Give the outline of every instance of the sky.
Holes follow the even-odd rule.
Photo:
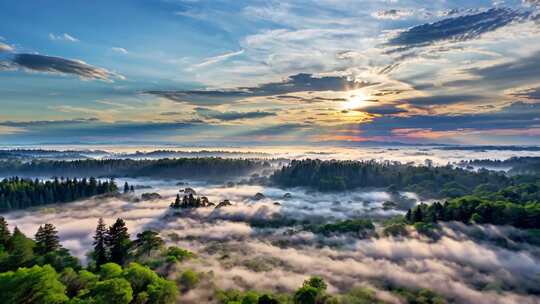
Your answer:
[[[0,1],[0,141],[4,144],[156,144],[220,146],[353,145],[380,143],[490,145],[540,145],[540,0],[495,1],[329,0],[265,1],[180,0],[126,1],[33,1]]]

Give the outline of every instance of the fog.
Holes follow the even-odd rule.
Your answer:
[[[149,186],[153,188],[139,189],[130,197],[102,198],[4,214],[12,228],[16,226],[29,236],[33,236],[40,224],[52,223],[57,227],[63,245],[85,262],[85,253],[91,249],[93,233],[99,216],[109,225],[117,218],[125,219],[133,239],[143,229],[156,229],[168,243],[192,250],[199,258],[179,265],[170,275],[172,279],[183,269],[191,268],[207,274],[199,287],[182,296],[185,303],[197,303],[201,296],[208,296],[212,289],[206,285],[211,281],[221,288],[253,289],[275,291],[293,291],[310,275],[320,275],[328,282],[330,292],[345,291],[354,286],[366,285],[376,289],[379,296],[391,303],[399,303],[399,299],[376,287],[385,284],[415,288],[422,287],[429,288],[458,302],[477,303],[540,303],[540,248],[513,240],[524,232],[510,227],[480,226],[468,226],[457,223],[446,223],[434,240],[413,232],[407,238],[377,237],[363,239],[350,235],[326,236],[290,227],[258,228],[252,224],[254,220],[291,219],[317,223],[350,218],[367,217],[375,218],[403,214],[403,210],[385,210],[381,204],[389,200],[415,204],[417,197],[412,193],[391,194],[378,190],[362,190],[340,193],[322,193],[300,189],[281,189],[258,186],[238,185],[233,187],[189,181],[187,185],[179,186],[173,181],[138,179],[118,179],[120,186],[125,181],[136,186]],[[211,207],[177,211],[169,209],[169,205],[182,187],[191,187],[200,195],[206,196],[215,204],[227,198],[234,205],[217,209]],[[163,199],[136,202],[143,192],[158,192]],[[262,193],[265,198],[254,200],[256,193]],[[283,197],[290,192],[290,198]]]

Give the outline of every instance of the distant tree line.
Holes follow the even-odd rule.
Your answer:
[[[310,187],[322,191],[342,191],[365,187],[388,187],[390,191],[405,190],[415,192],[424,197],[459,197],[472,192],[477,186],[486,184],[499,188],[510,185],[512,181],[503,174],[484,170],[476,172],[450,166],[437,167],[431,166],[418,166],[403,164],[398,162],[356,161],[341,161],[335,160],[325,161],[308,159],[306,160],[294,160],[290,164],[275,172],[271,177],[271,181],[278,186],[287,187]]]
[[[107,159],[99,160],[93,159],[65,161],[36,160],[29,162],[15,161],[17,160],[0,161],[0,174],[11,175],[33,176],[46,174],[54,176],[78,176],[119,177],[147,177],[181,179],[198,178],[220,178],[247,174],[257,169],[270,166],[268,162],[257,161],[244,159],[228,159],[213,157],[206,158],[188,158],[149,160],[115,159]]]
[[[511,158],[503,160],[482,159],[478,160],[473,160],[463,161],[458,164],[463,167],[472,166],[478,166],[495,168],[502,169],[508,169],[508,173],[512,175],[523,174],[540,174],[540,157],[511,157]]]
[[[55,203],[63,203],[98,195],[115,192],[117,191],[117,186],[113,180],[107,181],[100,181],[92,177],[88,179],[84,178],[80,179],[72,179],[68,178],[64,179],[55,178],[52,180],[42,181],[37,179],[33,180],[16,177],[12,177],[0,181],[0,211],[5,211],[45,205]]]

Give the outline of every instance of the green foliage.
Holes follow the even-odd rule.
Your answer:
[[[6,248],[8,244],[8,242],[11,236],[11,234],[8,227],[8,224],[4,217],[0,216],[0,246],[3,246],[1,247]]]
[[[430,205],[420,204],[411,210],[410,223],[426,222],[431,223],[438,221],[460,221],[464,223],[485,223],[499,225],[511,225],[519,228],[534,229],[540,228],[540,202],[514,203],[507,201],[491,201],[475,196],[466,196],[441,204],[437,202]]]
[[[311,226],[307,228],[316,233],[320,233],[326,235],[344,233],[355,233],[361,236],[364,236],[373,231],[375,228],[373,224],[370,220],[364,219],[351,219],[317,226]]]
[[[409,289],[398,288],[394,290],[395,293],[406,300],[410,304],[443,304],[447,303],[445,299],[431,290],[425,289],[410,290]]]
[[[94,241],[93,243],[94,247],[93,256],[97,269],[99,270],[100,266],[108,262],[109,254],[107,246],[107,230],[103,218],[99,218],[94,237]]]
[[[45,181],[25,179],[17,177],[14,177],[0,181],[0,211],[5,211],[45,205],[55,203],[64,203],[96,195],[114,192],[118,189],[113,181],[108,181],[102,182],[90,177],[90,181],[85,178],[79,180],[75,179],[64,179],[60,180],[56,178],[52,181]],[[0,167],[2,166],[4,162],[0,162]]]
[[[64,303],[69,299],[65,294],[65,286],[59,281],[57,272],[52,267],[47,265],[42,267],[36,265],[31,268],[20,268],[14,272],[6,272],[0,274],[0,303],[34,303],[51,304]]]
[[[160,238],[158,233],[150,230],[146,230],[141,233],[137,234],[137,239],[133,243],[134,251],[137,256],[144,255],[149,256],[152,251],[161,249],[164,245],[164,241]]]
[[[34,258],[33,249],[35,245],[34,241],[28,238],[16,227],[15,227],[14,231],[10,239],[9,239],[7,248],[9,253],[9,257],[6,264],[1,266],[5,269],[15,269],[19,267],[29,266]]]
[[[198,284],[200,279],[198,273],[190,269],[186,270],[181,274],[179,278],[179,282],[183,290],[188,290],[192,289]]]
[[[316,300],[318,295],[319,295],[319,290],[311,286],[303,286],[296,291],[294,295],[294,303],[297,304],[316,304]]]
[[[182,261],[190,259],[194,257],[193,253],[189,251],[175,246],[170,246],[172,247],[168,247],[166,252],[167,260],[170,262],[182,262]]]
[[[343,161],[333,160],[325,161],[309,159],[305,160],[293,160],[290,164],[275,172],[271,177],[271,181],[280,186],[289,187],[296,187],[300,186],[309,187],[322,191],[340,191],[366,187],[378,187],[382,188],[391,186],[395,190],[407,190],[415,192],[424,197],[455,197],[471,193],[473,189],[482,184],[486,183],[500,187],[509,185],[512,181],[503,174],[482,170],[475,172],[449,166],[442,167],[405,165],[397,162],[355,161]]]
[[[350,290],[342,296],[338,297],[339,303],[344,304],[381,304],[384,302],[377,299],[374,291],[368,288],[362,287],[355,287]]]
[[[36,253],[42,255],[46,253],[53,252],[61,248],[59,239],[58,234],[54,225],[48,223],[42,226],[39,226],[38,230],[35,236],[36,247],[34,249]]]
[[[114,278],[103,281],[98,282],[90,291],[89,296],[94,300],[96,304],[106,304],[110,303],[121,304],[127,304],[131,302],[133,298],[133,291],[128,281],[122,278]]]
[[[131,242],[127,227],[124,221],[119,217],[114,224],[110,227],[107,233],[106,240],[106,244],[109,250],[110,254],[110,261],[116,263],[120,265],[124,265],[128,257],[129,250],[131,245]]]
[[[212,157],[203,157],[199,158],[179,158],[171,159],[165,158],[156,160],[146,159],[142,160],[124,159],[91,159],[68,161],[59,161],[37,160],[31,162],[11,161],[0,161],[0,172],[7,174],[15,174],[41,176],[45,174],[55,176],[84,176],[135,177],[149,177],[175,179],[185,178],[185,172],[190,172],[189,178],[218,178],[244,175],[255,170],[270,166],[267,162],[242,159],[235,159]]]
[[[123,274],[122,268],[120,265],[110,262],[112,263],[107,263],[101,266],[99,276],[100,274],[101,279],[110,279],[119,277]]]

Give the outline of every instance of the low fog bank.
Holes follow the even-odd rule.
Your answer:
[[[430,146],[391,146],[349,147],[291,147],[209,147],[137,146],[133,147],[127,146],[123,147],[102,145],[86,146],[79,146],[75,145],[65,146],[52,145],[35,147],[28,146],[20,147],[25,150],[17,150],[12,147],[0,147],[5,151],[14,151],[5,157],[12,159],[53,159],[62,160],[85,159],[120,159],[124,158],[141,159],[211,157],[258,159],[303,159],[308,158],[326,160],[336,159],[341,160],[387,160],[405,163],[411,162],[417,164],[423,164],[427,158],[437,165],[445,165],[449,163],[457,163],[468,160],[481,159],[504,160],[512,157],[533,156],[540,156],[540,149],[521,148],[513,146],[509,147],[452,147]]]
[[[354,218],[376,218],[402,214],[403,210],[384,208],[384,202],[400,199],[402,204],[416,204],[415,196],[411,193],[402,193],[398,197],[386,192],[361,190],[342,193],[322,193],[296,189],[284,190],[270,187],[239,185],[232,187],[196,182],[178,186],[173,182],[139,179],[117,180],[120,185],[125,181],[136,186],[136,192],[130,197],[92,199],[64,205],[4,214],[12,228],[17,226],[29,236],[33,236],[40,224],[53,223],[58,229],[63,245],[84,261],[86,252],[91,249],[93,233],[99,216],[109,225],[119,216],[125,220],[132,236],[145,229],[156,229],[167,242],[194,251],[199,258],[179,265],[170,274],[172,278],[183,269],[190,268],[206,273],[200,286],[183,296],[183,303],[196,303],[212,289],[204,284],[212,280],[221,288],[231,288],[288,291],[295,290],[309,275],[320,275],[328,282],[330,291],[345,291],[354,286],[369,284],[390,302],[399,302],[381,289],[385,285],[429,288],[460,303],[540,303],[540,248],[517,241],[523,231],[508,227],[465,225],[458,223],[447,223],[433,239],[412,232],[408,238],[376,237],[363,239],[350,235],[327,236],[288,227],[257,228],[253,223],[259,220],[269,221],[275,218],[301,220],[318,223]],[[169,206],[181,187],[190,187],[216,204],[227,198],[234,205],[217,209],[210,207],[185,210],[171,210]],[[163,198],[149,201],[136,201],[143,192],[158,192]]]

